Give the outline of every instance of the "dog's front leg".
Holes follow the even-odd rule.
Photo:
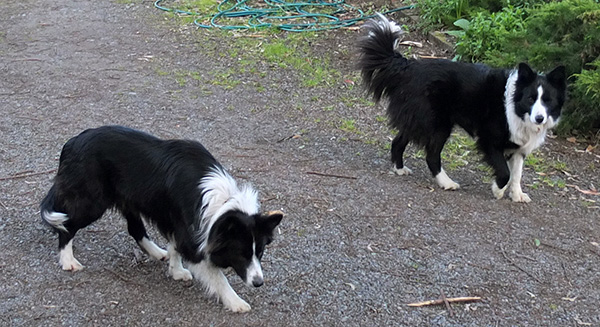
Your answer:
[[[231,287],[226,277],[221,270],[221,269],[215,266],[206,259],[199,263],[191,265],[189,268],[196,279],[200,280],[204,285],[210,295],[216,295],[222,302],[226,308],[234,312],[246,312],[251,309],[250,305],[238,296],[236,292]]]
[[[183,267],[181,255],[176,251],[174,243],[170,243],[168,247],[169,265],[169,273],[173,278],[175,280],[181,280],[188,281],[193,279],[192,275],[189,270],[188,270]]]
[[[494,170],[496,178],[492,185],[492,190],[493,194],[497,199],[501,199],[503,197],[509,183],[510,177],[510,173],[508,165],[503,153],[503,152],[495,149],[491,149],[488,153],[485,154],[486,161],[491,165]]]
[[[522,171],[524,159],[524,155],[517,153],[511,157],[509,161],[510,167],[510,196],[513,202],[525,202],[527,203],[531,201],[530,197],[522,191],[521,184]]]

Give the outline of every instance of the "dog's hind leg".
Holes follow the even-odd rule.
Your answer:
[[[443,169],[441,165],[441,153],[445,143],[450,134],[451,131],[447,131],[443,132],[437,132],[431,139],[426,147],[426,161],[428,166],[438,185],[446,190],[455,190],[461,187],[460,185],[452,180]]]
[[[403,154],[405,150],[408,143],[408,140],[400,131],[396,136],[392,142],[391,147],[391,157],[393,165],[392,171],[399,175],[407,175],[412,173],[411,169],[405,166],[403,162]]]
[[[105,209],[101,204],[81,199],[67,211],[65,204],[66,200],[59,197],[58,186],[54,185],[42,202],[40,209],[42,219],[56,231],[58,232],[59,238],[59,263],[63,270],[72,271],[77,271],[83,269],[83,265],[73,256],[73,239],[78,230],[90,224],[101,217]]]
[[[43,211],[42,214],[43,218],[57,230],[59,235],[59,262],[63,270],[76,271],[83,269],[83,265],[73,256],[73,238],[78,230],[90,224],[94,221],[101,217],[104,211],[99,208],[95,208],[97,211],[89,210],[89,216],[92,219],[81,219],[75,212],[72,217],[64,213]],[[57,216],[60,216],[62,221],[59,228],[57,225]]]
[[[173,278],[175,280],[182,280],[187,281],[193,279],[191,272],[183,267],[181,255],[177,251],[171,242],[168,247],[169,265],[169,273]]]
[[[220,269],[206,259],[199,263],[193,264],[189,267],[194,276],[202,282],[206,288],[209,294],[217,296],[226,308],[234,312],[246,312],[252,310],[249,304],[238,296],[236,292],[232,289],[226,277]]]
[[[149,255],[154,258],[158,260],[166,260],[168,257],[168,252],[156,245],[148,236],[142,220],[140,214],[136,212],[123,210],[123,214],[127,221],[129,234],[134,238],[140,247]]]
[[[76,233],[66,232],[59,232],[59,247],[60,251],[59,258],[59,262],[63,270],[72,271],[78,271],[83,269],[83,265],[76,259],[74,258],[73,251],[73,238]]]

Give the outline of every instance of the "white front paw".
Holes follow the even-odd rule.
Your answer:
[[[494,181],[492,185],[492,190],[493,194],[497,199],[501,199],[504,195],[505,192],[507,188],[507,185],[501,189],[500,189],[495,181]]]
[[[412,173],[412,170],[405,166],[402,168],[396,168],[395,165],[392,169],[392,172],[398,175],[408,175]]]
[[[243,312],[247,312],[251,310],[251,306],[245,301],[238,297],[237,299],[227,301],[223,301],[225,307],[233,312],[238,312],[242,313]]]
[[[523,191],[518,191],[516,192],[511,192],[511,197],[512,201],[516,202],[527,203],[531,202],[531,200],[528,194],[521,192]]]
[[[186,269],[182,268],[180,269],[171,269],[170,268],[169,273],[173,278],[175,280],[180,280],[189,281],[193,279],[193,277],[190,271]]]

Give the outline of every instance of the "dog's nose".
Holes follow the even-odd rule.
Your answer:
[[[259,287],[263,285],[264,283],[263,279],[261,277],[257,276],[255,276],[252,281],[252,285],[255,287]]]
[[[537,115],[536,117],[535,115],[535,120],[537,124],[541,124],[544,120],[544,116],[542,115]]]

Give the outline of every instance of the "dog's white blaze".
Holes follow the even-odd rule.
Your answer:
[[[546,123],[547,119],[547,109],[546,107],[542,102],[543,89],[540,85],[537,90],[538,92],[538,96],[535,102],[532,107],[531,112],[529,119],[530,119],[531,123],[536,124],[537,124],[536,119],[537,116],[541,116],[545,119],[543,119],[542,123],[541,123],[537,125],[542,125]]]
[[[44,211],[43,213],[43,217],[45,221],[56,228],[61,230],[65,232],[69,232],[68,231],[64,225],[64,223],[68,220],[68,216],[64,213],[56,212],[52,212]]]
[[[238,210],[250,215],[258,214],[259,210],[258,194],[250,185],[244,185],[239,189],[235,180],[226,172],[222,169],[218,168],[214,168],[208,175],[200,180],[199,187],[203,191],[202,210],[198,236],[202,243],[200,249],[205,249],[209,231],[216,220],[224,213],[230,210]]]
[[[246,271],[246,281],[245,281],[248,286],[253,286],[253,282],[255,279],[261,281],[262,283],[263,279],[263,274],[260,262],[256,254],[256,243],[253,243],[253,252],[254,252],[252,260]]]

